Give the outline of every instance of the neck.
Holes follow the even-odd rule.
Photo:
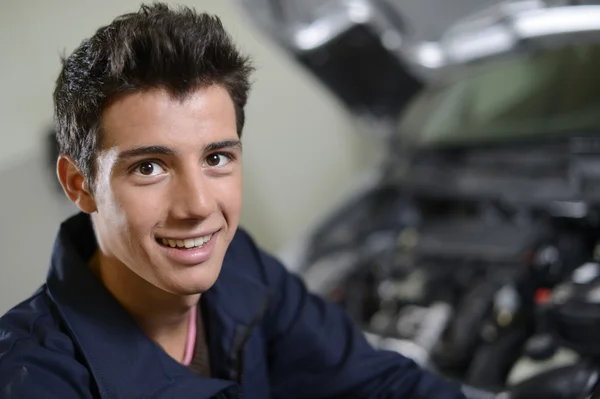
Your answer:
[[[143,279],[118,260],[104,256],[99,250],[90,261],[91,269],[104,285],[124,308],[133,318],[147,336],[177,361],[181,362],[184,357],[188,335],[190,312],[194,310],[199,299],[199,295],[185,296],[179,296],[162,290]]]

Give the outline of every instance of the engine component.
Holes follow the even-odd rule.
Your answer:
[[[539,240],[541,232],[533,226],[520,226],[507,223],[488,224],[476,219],[472,220],[464,218],[452,220],[442,220],[425,224],[421,230],[419,243],[415,249],[417,255],[446,259],[453,258],[468,258],[473,261],[482,260],[489,263],[493,262],[497,264],[520,263],[524,261],[525,251],[531,250],[533,245]]]
[[[575,352],[566,348],[557,348],[552,355],[543,358],[530,356],[527,348],[524,356],[515,363],[506,379],[506,384],[508,387],[517,385],[531,378],[557,368],[576,365],[581,360],[579,355]],[[546,352],[544,356],[549,355]]]
[[[533,398],[556,399],[582,399],[589,398],[590,393],[598,382],[598,378],[599,374],[597,369],[587,364],[578,364],[578,365],[556,368],[527,380],[511,388],[508,399],[529,399]]]
[[[370,334],[372,341],[379,348],[396,351],[414,360],[423,367],[430,369],[436,369],[432,360],[431,355],[436,345],[438,345],[444,332],[449,324],[454,310],[449,304],[442,302],[437,302],[428,307],[411,306],[403,307],[397,315],[384,309],[373,316],[370,326],[373,331],[378,331],[380,336],[384,335],[391,336],[379,340],[372,338],[376,335]]]
[[[600,356],[600,344],[597,339],[600,334],[600,265],[596,263],[587,263],[574,271],[571,281],[566,282],[554,288],[547,314],[549,327],[556,338],[562,344],[588,356]]]
[[[550,334],[539,334],[535,335],[528,340],[525,349],[525,355],[534,360],[540,361],[549,359],[557,353],[558,347],[555,341]]]

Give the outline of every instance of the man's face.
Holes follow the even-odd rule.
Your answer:
[[[166,91],[154,90],[130,94],[114,102],[102,115],[103,151],[98,155],[94,198],[97,210],[92,216],[100,248],[111,267],[127,267],[143,279],[163,290],[178,295],[188,295],[204,292],[213,285],[219,274],[224,256],[237,228],[241,207],[241,148],[236,129],[236,120],[233,102],[225,89],[216,85],[200,89],[182,101],[172,98]]]

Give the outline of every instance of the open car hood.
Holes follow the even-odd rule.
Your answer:
[[[250,18],[274,41],[311,72],[339,99],[347,106],[354,115],[377,121],[395,120],[406,104],[441,64],[440,52],[436,44],[451,25],[476,9],[497,3],[497,0],[458,0],[441,2],[437,0],[305,0],[299,1],[277,0],[238,0],[245,9]]]
[[[380,122],[396,121],[414,95],[448,69],[520,50],[524,42],[554,40],[573,35],[596,31],[600,28],[594,4],[599,1],[583,0],[456,0],[451,1],[427,0],[238,0],[249,16],[268,36],[317,77],[354,115]]]

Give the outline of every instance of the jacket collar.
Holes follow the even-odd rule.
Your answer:
[[[103,398],[133,398],[150,397],[170,386],[178,392],[188,392],[195,397],[210,397],[234,384],[224,379],[201,379],[171,358],[145,335],[129,315],[90,270],[87,264],[97,246],[90,217],[82,212],[62,224],[54,246],[51,265],[47,279],[48,290],[68,328],[73,339],[82,353],[97,383]],[[221,357],[230,354],[242,326],[250,326],[263,307],[269,291],[261,282],[237,272],[244,269],[244,251],[238,249],[240,237],[237,233],[226,255],[220,276],[214,286],[203,295],[204,306],[208,310],[209,346],[211,350],[211,360],[217,367]],[[186,397],[171,390],[165,397]],[[228,358],[225,362],[229,368],[235,359]],[[234,376],[221,373],[221,378]]]

